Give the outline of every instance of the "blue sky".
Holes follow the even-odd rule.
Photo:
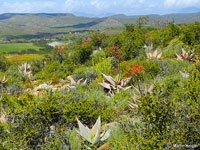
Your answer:
[[[100,17],[105,16],[116,14],[135,15],[158,14],[163,14],[185,12],[195,12],[200,11],[200,0],[0,0],[0,13],[72,13],[76,15],[87,16],[96,16]]]

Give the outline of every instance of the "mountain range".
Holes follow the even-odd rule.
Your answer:
[[[111,28],[117,28],[124,27],[124,24],[134,24],[138,18],[143,16],[138,15],[136,16],[127,16],[123,14],[114,15],[107,17],[100,18],[98,17],[86,17],[76,16],[72,14],[66,13],[67,14],[61,13],[39,13],[35,14],[23,13],[6,13],[4,14],[0,14],[0,36],[6,36],[29,35],[34,35],[47,33],[51,34],[56,33],[61,33],[77,31],[96,30],[101,30]],[[149,16],[149,25],[155,25],[161,22],[168,22],[173,21],[178,24],[185,23],[192,23],[196,21],[200,21],[200,12],[196,13],[179,13],[173,14],[159,15],[155,14],[147,15],[145,16]]]

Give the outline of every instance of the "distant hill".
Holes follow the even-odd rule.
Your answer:
[[[76,16],[72,14],[56,13],[55,14],[51,13],[25,14],[27,13],[7,13],[5,14],[0,14],[0,36],[4,36],[11,35],[9,36],[26,35],[33,35],[42,34],[49,33],[47,34],[63,33],[72,31],[78,31],[97,30],[101,30],[109,28],[122,27],[124,26],[124,24],[136,23],[137,18],[142,16],[127,16],[123,14],[120,14],[102,18],[93,17],[93,18]],[[200,21],[200,12],[198,13],[180,13],[176,14],[158,15],[155,14],[149,15],[150,20],[149,24],[156,24],[160,20],[170,21],[174,20],[176,24],[185,23],[192,23],[196,21]]]
[[[164,20],[168,20],[169,22],[172,21],[176,21],[174,22],[178,24],[183,23],[194,23],[196,21],[200,21],[200,12],[196,13],[178,13],[174,14],[160,15],[155,14],[147,15],[145,16],[149,16],[150,24],[151,24],[162,19]],[[110,17],[114,19],[115,19],[121,22],[122,23],[126,24],[127,23],[136,23],[136,21],[138,17],[143,17],[141,16],[128,16],[121,14],[119,15],[114,15]]]

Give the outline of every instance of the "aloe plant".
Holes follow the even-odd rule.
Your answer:
[[[3,113],[3,115],[1,115],[0,119],[0,123],[7,123],[7,121],[8,121],[6,117],[6,113]]]
[[[75,81],[72,76],[68,76],[67,79],[67,80],[63,81],[69,83],[66,85],[68,89],[69,88],[74,88],[78,85],[82,84],[86,84],[87,83],[87,79],[86,78],[84,82],[80,82],[84,79],[80,79],[77,81]]]
[[[7,82],[5,75],[5,73],[3,77],[0,81],[0,84],[3,85]]]
[[[95,124],[92,128],[93,129],[89,129],[86,125],[85,127],[77,118],[78,126],[79,126],[79,130],[80,131],[76,130],[78,134],[80,134],[82,137],[93,145],[94,145],[101,141],[104,141],[109,138],[111,130],[110,129],[105,132],[105,129],[102,134],[100,134],[101,130],[101,123],[100,116],[99,116]]]
[[[128,100],[128,104],[131,109],[139,108],[138,107],[138,105],[133,103],[129,101]]]
[[[0,123],[7,123],[8,121],[7,116],[6,118],[7,114],[3,108],[1,108],[1,113],[0,114],[2,114],[0,117]],[[2,104],[1,105],[2,107]]]
[[[7,82],[5,75],[5,73],[3,77],[0,81],[0,85],[1,91],[0,93],[4,93],[4,89],[6,89],[6,86],[5,85]]]
[[[131,95],[134,101],[135,100],[136,100],[140,97],[147,95],[149,92],[151,94],[154,87],[153,84],[147,89],[147,87],[143,88],[141,86],[141,90],[138,89],[134,87],[134,88],[137,92],[138,93],[141,95],[138,95],[133,92],[132,91]]]
[[[133,87],[131,86],[125,87],[130,81],[132,77],[127,77],[129,78],[123,79],[121,81],[120,77],[120,73],[117,75],[115,79],[110,76],[108,76],[102,73],[102,74],[106,79],[107,81],[106,82],[104,81],[101,83],[97,83],[102,86],[109,91],[109,93],[113,95],[114,94],[114,90],[119,90],[117,89],[126,90]]]
[[[157,48],[155,51],[151,53],[152,52],[147,53],[148,60],[149,59],[157,59],[161,58],[162,54],[163,53],[158,54],[157,52]]]
[[[178,60],[187,60],[190,61],[195,59],[193,58],[194,56],[192,52],[191,51],[187,52],[182,48],[182,53],[180,55],[176,54]]]
[[[31,70],[31,64],[29,64],[26,62],[24,63],[20,66],[18,66],[18,68],[19,72],[23,74],[25,76],[29,77],[30,78],[32,73]]]

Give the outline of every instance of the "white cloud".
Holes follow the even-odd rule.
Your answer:
[[[42,1],[26,2],[4,2],[0,3],[0,8],[1,6],[0,13],[30,13],[43,12],[54,11],[55,9],[56,3],[52,1],[48,1],[44,0],[46,1]]]
[[[200,0],[165,0],[164,5],[166,6],[164,7],[171,8],[178,8],[193,7],[199,7],[200,5]]]
[[[153,14],[161,14],[177,12],[183,8],[190,7],[195,7],[200,8],[200,0],[144,0],[0,0],[0,13],[42,13],[40,12],[47,13],[73,13],[77,15],[94,16],[105,16],[115,14],[138,15]]]
[[[128,13],[135,12],[138,8],[142,8],[144,6],[145,2],[145,0],[87,0],[89,1],[83,0],[66,0],[65,3],[65,8],[67,12],[73,12],[71,13],[82,12],[88,12],[94,14],[101,14],[105,12],[108,13]]]

